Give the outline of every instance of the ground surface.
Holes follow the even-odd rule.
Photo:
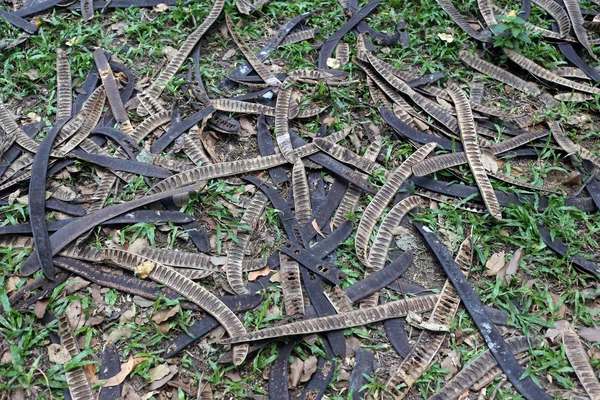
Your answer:
[[[596,327],[600,310],[597,281],[579,272],[543,244],[534,226],[539,220],[575,251],[600,263],[600,218],[563,205],[563,196],[553,196],[548,210],[540,213],[530,206],[505,208],[503,222],[494,221],[489,215],[473,214],[437,203],[413,216],[438,231],[453,251],[470,231],[476,248],[471,278],[483,302],[506,311],[510,315],[505,331],[542,336],[555,320],[568,319],[577,327]],[[68,366],[85,365],[91,377],[97,375],[102,345],[109,336],[116,342],[122,363],[130,356],[146,358],[125,381],[127,398],[196,398],[198,381],[210,382],[217,398],[264,398],[266,391],[269,365],[276,359],[278,346],[273,344],[252,355],[240,369],[215,363],[225,350],[214,342],[225,334],[220,329],[172,360],[160,358],[165,345],[200,315],[182,310],[159,328],[151,318],[157,311],[174,307],[173,302],[160,300],[153,304],[96,285],[74,286],[56,288],[47,306],[55,314],[81,306],[85,325],[77,330],[83,356]],[[92,50],[100,45],[134,70],[143,89],[166,64],[168,56],[204,18],[212,3],[200,1],[165,9],[129,9],[97,13],[92,21],[84,24],[76,11],[60,10],[40,16],[40,33],[0,53],[0,84],[2,99],[23,124],[40,119],[50,125],[55,112],[55,47],[66,48],[76,89],[93,65]],[[36,319],[33,309],[16,311],[9,307],[6,296],[27,282],[17,275],[19,265],[29,252],[0,248],[0,302],[3,308],[0,319],[0,398],[62,398],[65,382],[64,367],[48,362],[49,330]],[[473,72],[457,60],[458,51],[474,47],[473,41],[456,27],[434,0],[413,2],[385,1],[367,21],[376,29],[392,31],[398,16],[405,16],[411,47],[380,47],[379,56],[400,68],[419,74],[444,71],[448,79],[468,84]],[[238,13],[232,1],[225,6],[252,48],[258,50],[280,23],[303,12],[316,11],[305,22],[320,31],[316,40],[289,45],[275,51],[269,61],[273,70],[316,69],[317,45],[334,32],[347,20],[336,0],[273,2],[248,17]],[[370,106],[368,91],[363,81],[355,86],[304,90],[305,100],[318,104],[332,104],[329,114],[335,130],[351,127],[366,141],[365,131],[380,130],[384,136],[383,164],[391,170],[413,152],[410,145],[395,140],[375,109]],[[189,201],[184,210],[197,216],[210,234],[213,255],[224,256],[232,226],[242,215],[239,202],[247,199],[246,187],[234,178],[212,182],[204,193]],[[350,354],[341,363],[326,394],[330,399],[345,399],[354,349],[357,345],[376,351],[379,368],[368,388],[369,396],[378,397],[391,366],[397,365],[401,359],[392,349],[380,324],[345,331]],[[443,385],[448,373],[440,364],[452,350],[458,353],[463,366],[486,347],[464,309],[459,312],[451,327],[452,331],[430,370],[423,375],[410,395],[427,398]],[[244,87],[232,93],[216,90],[216,84],[244,59],[227,34],[222,17],[202,40],[201,72],[212,99],[245,92]],[[558,395],[572,388],[576,378],[560,346],[547,342],[532,352],[527,372],[547,390]],[[535,184],[560,188],[569,193],[575,189],[567,183],[571,169],[552,149],[545,149],[537,161],[503,161],[505,165]],[[175,227],[144,225],[92,233],[90,240],[100,246],[111,240],[123,244],[142,238],[157,246],[189,250],[192,246]],[[417,258],[405,276],[426,287],[441,289],[445,278],[417,233],[410,229],[413,239],[398,245],[414,248]],[[251,127],[235,138],[220,134],[213,150],[222,161],[257,155],[255,133]],[[248,330],[266,327],[282,317],[283,304],[278,288],[265,292],[263,305],[243,317]],[[487,84],[485,102],[513,111],[526,109],[538,100],[520,95],[491,80]],[[519,247],[525,251],[517,276],[508,284],[486,273],[485,264],[493,255],[504,251],[507,262]],[[255,256],[266,253],[281,238],[274,210],[269,207],[254,238]],[[523,44],[523,52],[548,68],[566,63],[554,47],[535,37],[532,44]],[[349,276],[345,286],[361,278],[363,269],[355,257],[351,239],[337,250],[340,264]],[[97,177],[92,166],[79,163],[76,178],[62,177],[64,183],[84,194]],[[549,111],[549,116],[564,119],[584,113],[598,113],[598,96],[591,102],[568,105]],[[161,389],[151,390],[152,372],[160,365],[175,365],[179,373]],[[1,224],[12,224],[27,221],[27,205],[0,206]],[[572,138],[598,153],[596,125],[574,128]],[[181,103],[184,114],[192,110],[178,88],[185,77],[175,78],[164,97]],[[301,343],[292,355],[302,360],[324,353],[319,344]],[[0,33],[10,44],[18,40],[20,32],[0,21]],[[599,344],[586,342],[593,367],[600,368]],[[477,15],[476,1],[459,2],[462,13]],[[312,134],[319,128],[318,119],[303,121],[301,128]],[[546,16],[535,8],[530,21],[548,27]],[[487,53],[500,67],[508,65],[492,46]],[[519,188],[494,180],[494,187],[509,192],[521,192]],[[498,391],[498,398],[516,397],[508,384]],[[364,195],[353,219],[357,221],[370,198]],[[351,62],[343,68],[358,78],[360,68]],[[223,294],[218,282],[211,278],[204,284]],[[130,184],[129,194],[145,186],[140,179]],[[355,54],[355,38],[351,32],[345,39]],[[440,39],[438,33],[452,34],[452,42]],[[415,341],[419,331],[409,327],[409,337]],[[143,119],[131,111],[133,125]],[[501,4],[508,10],[518,8],[516,4]],[[444,171],[439,177],[457,179]],[[472,184],[471,175],[466,173],[463,180]],[[255,118],[247,118],[253,127]]]

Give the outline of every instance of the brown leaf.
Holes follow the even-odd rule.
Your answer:
[[[164,335],[165,335],[169,332],[170,328],[170,325],[168,321],[166,321],[155,325],[158,330]]]
[[[482,148],[481,151],[481,161],[486,171],[493,173],[497,173],[498,169],[498,164],[496,159],[492,151],[488,148]]]
[[[72,357],[70,355],[66,348],[58,344],[50,344],[47,349],[48,353],[49,361],[56,364],[63,365],[70,361]]]
[[[85,370],[85,373],[91,385],[97,384],[98,380],[95,370],[95,365],[93,364],[88,364],[84,366]]]
[[[134,318],[135,314],[132,309],[128,309],[121,314],[119,318],[119,323],[123,324],[127,322],[129,322]]]
[[[320,236],[324,238],[325,236],[321,230],[320,229],[316,220],[315,218],[311,223],[311,224],[313,228]]]
[[[508,284],[511,282],[518,269],[520,263],[526,251],[522,248],[518,248],[514,253],[506,268],[505,274],[505,278]]]
[[[91,317],[86,321],[85,325],[88,326],[95,326],[101,324],[106,319],[101,315],[96,315]]]
[[[180,312],[180,308],[177,304],[176,306],[158,311],[152,316],[152,320],[157,324],[159,324],[166,321],[170,318]]]
[[[148,371],[148,375],[150,379],[150,382],[154,382],[159,380],[163,378],[171,372],[166,364],[161,364],[156,367],[152,368]]]
[[[116,375],[110,378],[104,383],[103,387],[109,387],[113,386],[120,385],[125,379],[135,368],[139,364],[146,360],[146,358],[138,358],[134,359],[131,355],[129,359],[125,364],[121,364],[121,368],[120,372]]]
[[[17,287],[17,284],[21,281],[21,277],[17,276],[12,276],[8,278],[8,279],[5,286],[5,291],[6,289],[7,294],[15,291]]]
[[[303,366],[303,371],[302,375],[300,379],[300,382],[308,382],[312,376],[316,371],[317,367],[317,358],[314,356],[310,356],[304,361]]]
[[[154,381],[150,386],[150,390],[155,390],[160,388],[163,386],[173,378],[178,371],[177,367],[174,365],[169,365],[168,368],[170,372],[163,378],[159,380]]]
[[[241,117],[243,118],[240,118],[240,124],[241,128],[251,134],[253,134],[257,131],[256,130],[254,126],[249,120],[249,119],[245,117]]]
[[[578,333],[580,337],[591,342],[599,342],[600,340],[600,327],[586,327],[579,330]]]
[[[81,303],[79,300],[75,300],[74,302],[70,304],[66,311],[66,314],[69,321],[71,327],[74,331],[80,328],[84,325],[85,321],[85,315],[84,315]]]
[[[32,80],[35,80],[39,78],[39,74],[37,70],[35,69],[30,69],[23,73],[23,74]]]
[[[267,276],[270,272],[271,271],[269,267],[267,266],[263,268],[258,270],[252,271],[248,273],[248,280],[250,281],[254,281],[258,278],[263,276]]]
[[[461,363],[460,360],[460,354],[456,350],[452,350],[448,355],[441,363],[441,367],[449,372],[445,377],[446,381],[450,379],[459,371]]]
[[[35,304],[35,314],[38,319],[39,319],[43,318],[49,303],[49,299],[41,299],[43,300],[38,300]]]
[[[68,294],[66,295],[70,295],[77,291],[90,285],[90,282],[85,280],[82,278],[77,276],[77,277],[72,278],[68,284],[67,284],[63,290]]]
[[[154,301],[136,295],[136,296],[133,297],[133,302],[137,305],[144,308],[150,307],[154,305]]]
[[[237,371],[229,371],[224,375],[228,378],[233,382],[238,382],[242,380],[241,376],[240,375]]]
[[[19,389],[14,390],[11,395],[10,400],[25,400],[25,394],[23,389],[21,388],[17,388]]]
[[[127,325],[117,326],[110,334],[109,333],[108,340],[114,343],[116,343],[120,340],[125,339],[127,339],[132,336],[133,332],[132,333],[132,328]]]
[[[134,274],[138,277],[142,279],[144,279],[148,277],[148,276],[152,271],[156,265],[156,264],[150,261],[143,261],[142,263],[134,268]]]
[[[179,50],[171,46],[164,46],[162,51],[169,61],[175,56],[177,55],[178,51]]]
[[[289,383],[289,387],[292,388],[296,387],[298,385],[303,369],[303,362],[300,358],[296,357],[295,356],[291,365],[290,364]]]
[[[505,252],[501,250],[501,252],[493,254],[487,261],[485,265],[487,272],[487,276],[496,276],[504,268],[505,264]]]

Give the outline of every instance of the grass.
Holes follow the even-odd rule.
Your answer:
[[[426,209],[412,215],[433,229],[453,232],[461,239],[472,230],[476,248],[471,278],[482,301],[509,313],[508,327],[535,336],[561,317],[561,305],[567,306],[567,317],[577,326],[596,326],[599,312],[581,294],[591,280],[545,246],[534,225],[541,220],[555,236],[583,255],[597,253],[600,228],[599,218],[566,206],[559,196],[552,196],[548,209],[540,213],[533,205],[506,207],[503,222],[493,221],[489,216],[471,214],[440,203],[439,209]],[[165,48],[177,48],[208,13],[210,1],[170,7],[166,12],[132,8],[96,15],[92,23],[82,24],[76,11],[61,10],[45,15],[38,34],[0,54],[0,85],[4,102],[21,114],[36,113],[49,127],[56,111],[55,48],[60,45],[67,53],[76,87],[84,80],[93,63],[92,52],[98,44],[134,70],[139,80],[152,79],[165,62]],[[98,327],[82,327],[77,333],[85,338],[82,355],[63,367],[49,365],[44,348],[57,325],[42,326],[31,311],[15,311],[8,305],[6,285],[30,251],[7,248],[0,250],[0,334],[4,348],[12,351],[12,360],[0,365],[0,391],[10,392],[20,388],[39,388],[39,399],[60,398],[65,383],[64,370],[85,365],[99,355],[104,332]],[[449,19],[434,0],[423,0],[406,9],[405,1],[392,0],[384,2],[367,20],[374,28],[391,32],[400,16],[405,18],[411,44],[408,48],[392,45],[377,55],[397,67],[421,75],[444,70],[447,78],[468,85],[473,73],[456,58],[460,50],[476,50],[472,40]],[[130,355],[147,358],[135,368],[132,378],[142,383],[147,382],[149,369],[166,362],[162,357],[163,345],[194,322],[198,314],[183,310],[169,321],[170,332],[162,333],[150,320],[153,312],[178,304],[161,298],[148,310],[134,305],[128,296],[111,289],[101,293],[106,312],[118,313],[131,308],[135,314],[133,321],[112,323],[107,331],[128,327],[133,333],[117,343],[122,360]],[[182,355],[178,361],[182,376],[194,383],[202,377],[217,391],[229,397],[266,394],[266,384],[260,376],[277,358],[278,348],[273,343],[251,356],[240,371],[241,380],[232,379],[232,366],[216,364],[223,348],[207,343]],[[411,145],[391,139],[377,111],[370,106],[367,87],[329,87],[325,85],[298,85],[304,104],[330,104],[330,115],[337,120],[331,128],[338,130],[352,125],[359,133],[364,125],[373,124],[383,131],[382,164],[393,170],[414,151]],[[273,1],[250,17],[239,15],[232,0],[225,7],[251,49],[259,49],[283,21],[314,10],[305,23],[320,30],[315,42],[322,42],[341,27],[345,18],[337,0],[319,1]],[[222,242],[236,240],[235,230],[240,227],[240,196],[248,196],[245,187],[214,179],[182,207],[183,212],[215,221],[216,255],[224,255]],[[211,97],[229,95],[215,88],[227,71],[243,60],[240,52],[226,62],[221,57],[234,43],[217,32],[223,23],[221,19],[202,41],[201,72]],[[577,380],[561,348],[544,345],[529,352],[532,358],[529,368],[532,377],[551,377],[554,387],[570,389]],[[457,350],[466,364],[485,348],[466,312],[459,310],[444,350]],[[305,41],[276,49],[269,60],[287,70],[316,68],[318,52],[313,43]],[[518,279],[507,285],[485,275],[484,264],[492,254],[503,249],[509,254],[524,247],[526,256],[521,262]],[[245,314],[243,322],[249,331],[272,326],[284,316],[281,291],[271,288],[264,293],[262,306]],[[178,248],[185,245],[177,225],[165,233],[151,224],[136,224],[119,230],[121,244],[143,237],[159,247]],[[531,43],[512,38],[508,45],[520,48],[526,56],[549,69],[564,64],[562,55],[539,37],[531,36]],[[505,167],[529,169],[536,185],[557,171],[562,172],[560,156],[550,148],[542,150],[539,161],[525,166],[509,160]],[[87,316],[93,315],[97,306],[87,288],[68,296],[60,294],[61,285],[53,292],[49,306],[53,312],[63,312],[73,301],[80,301]],[[353,235],[337,251],[338,263],[348,275],[343,287],[360,280],[365,271],[354,254]],[[547,111],[544,117],[565,121],[572,117],[599,112],[599,98],[589,103],[565,103]],[[426,398],[442,387],[447,372],[440,367],[441,356],[416,384],[416,392]],[[392,355],[384,332],[377,325],[368,331],[353,329],[344,333],[359,337],[364,347]],[[276,242],[260,244],[263,256],[283,241],[276,210],[268,206],[262,220],[274,233]],[[107,205],[133,198],[149,188],[140,176],[121,188],[119,194],[108,199]],[[501,109],[512,110],[515,96],[501,84],[487,79],[486,91],[493,93]],[[1,225],[27,222],[27,205],[0,206]],[[582,132],[572,127],[568,133],[578,143],[590,144],[592,151],[598,151],[597,128]],[[292,354],[303,359],[311,355],[325,356],[322,342],[311,345],[302,342]],[[482,53],[483,59],[521,73],[493,46]],[[21,34],[0,20],[0,35],[11,44]],[[365,389],[372,395],[382,393],[384,376],[370,379]],[[548,17],[534,6],[529,22],[548,28]],[[463,14],[477,15],[477,1],[467,0],[457,5]],[[177,77],[168,87],[168,96],[182,99],[179,86],[185,79]],[[331,384],[327,394],[331,400],[347,399],[339,384]],[[97,181],[92,165],[77,162],[81,176]],[[360,207],[349,216],[356,222],[362,217],[362,209],[373,197],[363,196]],[[493,181],[496,189],[508,192],[522,192],[506,183]],[[500,399],[516,397],[509,384],[497,393]],[[316,133],[321,121],[306,120],[302,128]],[[356,80],[361,69],[351,63],[343,68]],[[98,230],[93,237],[99,247],[109,238]],[[351,32],[344,38],[355,56],[354,36]],[[379,188],[384,182],[381,173],[368,178]],[[439,275],[438,267],[419,265],[420,269]],[[507,10],[518,9],[517,3],[499,2]],[[439,39],[438,33],[452,34],[452,43]],[[22,72],[35,69],[39,78],[32,79]],[[460,182],[455,176],[442,172],[438,176]],[[178,390],[179,399],[195,398]],[[592,357],[592,366],[600,368],[600,361]],[[472,185],[469,173],[460,179]],[[184,114],[190,111],[188,105],[183,106]],[[133,122],[141,119],[132,112]],[[522,102],[535,100],[523,96]],[[472,338],[473,347],[464,339]],[[23,278],[16,287],[26,284]],[[93,361],[97,372],[100,363]],[[430,281],[419,281],[427,287]],[[394,299],[395,293],[384,294]]]

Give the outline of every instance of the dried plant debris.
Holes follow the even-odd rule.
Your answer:
[[[491,395],[512,390],[536,400],[576,375],[589,398],[600,397],[600,386],[593,371],[597,350],[583,346],[598,336],[591,327],[576,332],[568,322],[556,322],[555,335],[573,369],[549,373],[547,367],[539,368],[540,389],[522,369],[539,364],[539,352],[525,353],[540,343],[535,326],[558,315],[589,325],[598,270],[595,254],[598,210],[597,85],[600,74],[585,61],[598,42],[597,4],[582,6],[575,1],[526,0],[520,13],[503,11],[487,0],[469,10],[448,0],[420,4],[406,22],[381,0],[371,0],[359,8],[356,0],[302,5],[314,10],[276,24],[293,9],[263,0],[201,3],[148,0],[81,1],[70,6],[51,0],[0,11],[9,26],[0,48],[7,57],[0,111],[0,250],[3,266],[0,277],[6,296],[1,364],[16,378],[6,385],[12,399],[28,390],[39,397],[55,396],[66,381],[65,398],[84,399],[175,397],[264,396],[266,388],[252,374],[268,379],[268,397],[280,399],[359,398],[432,396],[437,399],[460,399],[469,390],[482,390],[506,373]],[[478,294],[488,286],[503,291],[530,279],[518,292],[535,301],[535,310],[503,311],[483,305],[467,279],[472,263]],[[61,14],[64,8],[79,10],[87,25],[60,43],[55,36],[68,22],[48,24],[47,12]],[[40,352],[46,341],[22,341],[28,337],[43,337],[36,318],[50,319],[47,310],[57,314],[59,339],[49,325],[51,346]],[[544,308],[542,285],[569,287],[557,312]],[[164,56],[146,56],[164,35],[181,44],[180,49],[165,47]],[[131,44],[139,21],[162,27]],[[14,375],[16,356],[36,384],[28,389],[21,373]],[[441,367],[452,371],[444,387],[433,364],[442,353]],[[129,14],[110,9],[148,6],[134,22]],[[445,284],[429,260],[431,250],[447,275]],[[223,374],[213,367],[216,361],[243,367]],[[470,316],[478,332],[461,331]],[[518,320],[527,320],[529,330],[520,333]],[[429,249],[414,235],[413,220]],[[521,30],[532,42],[520,48]],[[455,317],[461,301],[469,313]],[[497,307],[503,296],[486,296]],[[10,76],[13,67],[24,71],[20,76]],[[554,19],[551,31],[542,17]],[[344,19],[336,29],[329,21]],[[155,358],[162,351],[168,364]],[[45,368],[48,361],[63,367]],[[574,308],[571,293],[579,293]]]

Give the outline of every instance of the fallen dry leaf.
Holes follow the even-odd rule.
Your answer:
[[[17,285],[21,280],[22,278],[18,276],[10,276],[6,282],[5,287],[7,294],[15,291],[17,287]]]
[[[134,270],[135,275],[140,278],[143,279],[147,278],[154,268],[156,264],[150,261],[143,261],[140,265],[136,266]]]
[[[166,384],[168,382],[177,374],[178,370],[176,366],[174,365],[169,365],[168,368],[170,372],[164,377],[161,379],[157,380],[151,383],[150,390],[155,390],[160,388]]]
[[[586,327],[579,330],[578,333],[580,337],[591,342],[596,342],[600,341],[600,327]]]
[[[71,279],[70,279],[69,283],[65,286],[64,291],[69,295],[70,295],[77,291],[90,285],[90,282],[85,280],[82,278],[77,276]]]
[[[511,282],[517,271],[520,264],[520,262],[525,254],[525,249],[519,247],[513,254],[511,259],[508,263],[505,273],[505,278],[507,283]]]
[[[254,281],[258,278],[263,276],[267,276],[270,272],[271,271],[269,267],[267,266],[263,268],[258,270],[252,271],[248,273],[248,280],[250,281]]]
[[[317,219],[313,219],[311,223],[312,226],[315,231],[318,234],[322,237],[324,238],[325,236],[321,230],[320,229],[316,220]]]
[[[167,58],[167,60],[171,60],[178,53],[178,49],[175,48],[171,46],[165,46],[162,51],[163,53]]]
[[[69,306],[66,311],[66,314],[69,321],[71,327],[74,331],[80,328],[84,325],[85,321],[85,315],[84,315],[81,303],[79,300],[74,300]]]
[[[72,357],[69,353],[66,348],[59,344],[50,344],[47,349],[48,353],[49,361],[56,364],[63,365],[70,361]]]
[[[153,314],[152,319],[156,324],[160,324],[166,321],[170,318],[179,313],[180,309],[180,308],[177,304],[176,306],[158,311],[157,312]]]
[[[168,375],[170,371],[167,364],[161,364],[156,367],[152,368],[148,371],[148,375],[150,379],[150,382],[158,381]]]
[[[88,319],[85,324],[87,326],[95,326],[101,324],[106,319],[101,315],[95,315],[97,316],[93,316]]]
[[[23,74],[32,80],[35,80],[39,78],[39,74],[37,70],[35,69],[30,69],[26,71]]]
[[[112,331],[109,335],[108,340],[114,343],[116,343],[120,340],[125,339],[127,339],[132,336],[132,328],[126,325],[121,325],[123,326],[119,326]]]
[[[97,384],[98,380],[95,370],[95,365],[93,364],[86,364],[84,368],[85,369],[85,373],[91,385]]]
[[[135,314],[132,309],[129,309],[125,311],[119,316],[119,323],[123,324],[130,321],[134,318]]]
[[[163,3],[160,3],[153,7],[154,12],[161,13],[169,9],[168,5],[167,5]]]
[[[300,358],[296,357],[295,356],[291,365],[290,364],[289,383],[289,387],[292,388],[296,387],[298,385],[303,369],[303,362]]]
[[[150,307],[154,305],[154,301],[135,295],[132,300],[137,305],[144,308]]]
[[[269,279],[270,282],[275,283],[280,283],[281,281],[281,276],[279,272],[274,273]]]
[[[125,364],[121,364],[120,372],[116,375],[110,378],[104,383],[103,387],[109,387],[113,386],[120,385],[125,379],[135,368],[139,364],[146,360],[146,358],[138,358],[134,359],[131,355],[129,359]]]
[[[314,356],[310,356],[304,361],[303,366],[303,372],[301,377],[300,378],[300,382],[308,382],[312,376],[316,371],[317,367],[317,358]]]
[[[481,161],[486,171],[493,173],[497,173],[498,171],[498,163],[492,151],[488,148],[482,148],[481,151]]]
[[[448,355],[441,363],[441,367],[449,372],[445,377],[446,382],[453,377],[459,371],[460,367],[460,354],[456,350],[452,350]]]
[[[239,123],[240,121],[240,124],[241,128],[251,134],[253,134],[257,131],[256,130],[254,126],[247,117],[241,117]]]
[[[49,299],[41,299],[43,300],[38,300],[35,304],[35,314],[38,319],[39,319],[43,318],[49,303]]]
[[[487,272],[487,276],[496,276],[504,268],[505,264],[505,252],[501,250],[501,252],[493,254],[487,261],[485,265]]]
[[[454,38],[452,34],[442,33],[438,33],[438,37],[442,40],[448,43],[452,43],[454,40]]]

